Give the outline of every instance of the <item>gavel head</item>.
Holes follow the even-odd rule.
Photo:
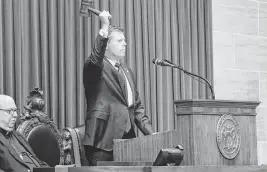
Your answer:
[[[80,16],[85,17],[90,17],[91,15],[90,11],[88,9],[90,6],[92,8],[93,7],[93,3],[95,3],[91,0],[81,0],[80,12]]]

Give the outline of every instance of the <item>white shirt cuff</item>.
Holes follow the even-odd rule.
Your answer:
[[[102,37],[107,38],[108,36],[108,32],[103,30],[104,29],[100,29],[99,33]]]

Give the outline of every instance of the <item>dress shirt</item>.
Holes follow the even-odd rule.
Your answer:
[[[133,104],[133,92],[128,80],[125,74],[124,69],[123,71],[126,82],[127,92],[128,101],[127,99],[128,103],[128,107],[131,107]],[[118,62],[117,62],[108,58],[107,58],[112,65],[117,71],[118,69],[119,68],[115,66],[116,63],[120,63]]]

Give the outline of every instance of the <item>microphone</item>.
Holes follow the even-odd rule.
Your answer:
[[[175,65],[175,64],[165,59],[164,60],[158,59],[153,59],[152,61],[155,65],[164,66],[168,66],[173,68],[177,68],[182,71],[189,76],[193,78],[194,78],[194,76],[199,78],[206,82],[207,83],[209,88],[211,92],[211,99],[215,99],[215,96],[212,85],[209,82],[209,81],[201,76],[198,75],[187,71],[180,66],[179,65]]]
[[[172,63],[166,60],[157,59],[153,59],[152,62],[156,65],[165,66],[174,67],[177,66]]]

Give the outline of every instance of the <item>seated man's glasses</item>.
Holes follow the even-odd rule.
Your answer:
[[[10,114],[14,115],[16,111],[18,114],[19,109],[0,109],[1,110],[7,112],[9,114]]]

